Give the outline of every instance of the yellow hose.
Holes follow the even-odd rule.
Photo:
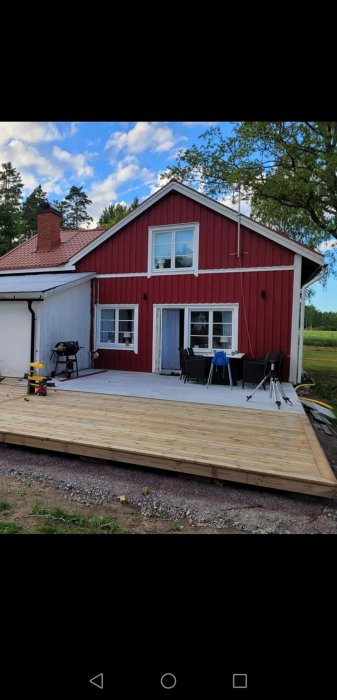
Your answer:
[[[317,404],[329,409],[333,410],[333,406],[315,399],[313,399],[310,397],[302,397],[298,396],[299,401],[300,400],[306,400]],[[296,393],[298,389],[302,387],[310,387],[315,386],[315,382],[311,382],[313,383],[306,383],[300,384],[295,386]]]

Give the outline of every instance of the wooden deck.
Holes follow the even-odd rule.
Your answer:
[[[327,497],[337,497],[337,482],[306,415],[234,408],[220,406],[78,392],[63,392],[49,389],[46,397],[32,395],[28,397],[24,388],[11,385],[6,380],[0,384],[0,442],[15,444],[163,469],[272,488]]]

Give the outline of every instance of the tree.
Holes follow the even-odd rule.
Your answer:
[[[139,205],[139,201],[138,197],[135,197],[132,202],[129,208],[129,212],[131,212],[135,210]]]
[[[63,229],[70,230],[76,230],[81,228],[84,223],[88,223],[94,220],[87,213],[86,208],[93,203],[92,202],[83,190],[83,187],[72,186],[69,191],[69,192],[61,202],[55,202],[55,204],[60,210],[62,215],[61,226]]]
[[[128,214],[128,207],[124,204],[118,203],[115,205],[112,204],[105,208],[104,209],[98,221],[98,227],[109,228],[117,223]]]
[[[126,204],[118,203],[114,205],[112,204],[105,208],[104,209],[98,221],[98,227],[109,228],[117,223],[129,213],[135,210],[139,205],[139,200],[136,196],[129,207]]]
[[[54,200],[53,204],[59,211],[61,215],[60,226],[61,230],[65,230],[67,229],[66,220],[66,214],[67,204],[64,199],[60,201],[58,200]]]
[[[21,193],[23,186],[20,175],[12,165],[10,161],[6,163],[2,163],[0,173],[0,255],[4,254],[10,250],[20,238],[22,230],[21,211]]]
[[[337,122],[240,122],[234,126],[233,136],[224,137],[218,127],[211,128],[201,136],[202,144],[179,152],[177,164],[170,168],[161,176],[174,178],[192,185],[202,186],[203,191],[211,196],[224,196],[239,184],[250,197],[253,217],[274,228],[282,229],[295,239],[314,248],[333,237],[337,239]]]
[[[26,199],[22,206],[22,219],[23,225],[22,238],[24,239],[29,238],[37,233],[37,213],[38,207],[47,199],[47,193],[42,190],[42,186],[38,185]]]

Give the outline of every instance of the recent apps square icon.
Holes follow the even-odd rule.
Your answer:
[[[247,688],[247,674],[233,674],[233,688]]]

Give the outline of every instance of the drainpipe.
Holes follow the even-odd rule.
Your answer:
[[[303,351],[304,329],[305,302],[305,292],[307,288],[311,285],[316,282],[324,276],[327,266],[325,265],[318,275],[313,279],[302,286],[300,293],[300,327],[299,342],[298,353],[297,376],[297,383],[301,382],[302,373],[303,369]]]
[[[31,333],[30,354],[30,362],[34,362],[35,340],[35,323],[36,319],[35,312],[32,308],[32,303],[33,303],[32,299],[27,301],[28,305],[28,308],[32,316],[31,321]]]

